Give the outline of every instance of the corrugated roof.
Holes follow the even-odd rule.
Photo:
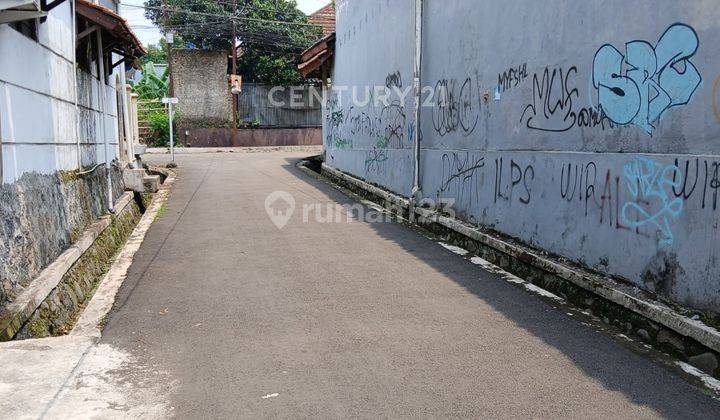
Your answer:
[[[322,27],[323,31],[323,37],[327,36],[334,32],[335,32],[335,8],[332,2],[317,11],[309,15],[308,22]]]

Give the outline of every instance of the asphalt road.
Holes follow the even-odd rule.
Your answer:
[[[301,173],[293,164],[301,154],[278,152],[261,154],[222,153],[178,156],[180,172],[166,209],[148,233],[110,315],[102,341],[127,352],[164,373],[173,415],[179,418],[214,418],[479,417],[672,417],[719,418],[720,404],[661,366],[629,350],[542,299],[461,258],[416,231],[397,223],[333,223],[303,222],[302,205],[353,203],[338,191]],[[289,191],[297,202],[291,222],[280,231],[265,212],[266,195],[277,190]]]

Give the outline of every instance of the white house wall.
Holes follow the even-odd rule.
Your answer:
[[[106,98],[105,134],[102,130],[100,102],[98,94],[100,81],[78,70],[79,106],[76,114],[71,2],[65,2],[51,11],[46,21],[39,25],[37,42],[23,35],[7,25],[0,25],[0,86],[0,127],[2,136],[3,160],[3,183],[14,183],[26,172],[49,174],[61,170],[71,170],[79,168],[77,138],[80,130],[82,166],[88,166],[105,161],[104,141],[107,137],[111,145],[110,160],[118,156],[117,102],[114,82],[117,71],[109,77],[109,85],[104,87]],[[80,128],[77,124],[78,112],[81,117]]]
[[[71,2],[67,1],[52,10],[45,22],[39,25],[37,42],[21,34],[6,24],[0,25],[0,134],[2,142],[2,183],[0,187],[0,218],[3,227],[0,231],[0,307],[13,300],[32,279],[71,244],[74,233],[81,232],[89,223],[107,212],[109,194],[115,199],[122,194],[124,187],[120,168],[114,165],[108,170],[103,164],[106,160],[105,140],[110,143],[109,161],[118,157],[118,129],[116,79],[119,67],[110,77],[106,86],[94,75],[75,70]],[[95,169],[79,176],[70,176],[60,171],[80,169]],[[112,178],[112,191],[108,191],[107,175]]]

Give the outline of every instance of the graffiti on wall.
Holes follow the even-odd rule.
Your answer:
[[[504,159],[501,157],[495,159],[495,169],[494,202],[501,200],[513,203],[513,196],[517,197],[518,201],[523,204],[530,204],[531,198],[532,184],[535,178],[535,170],[532,164],[521,164],[515,159],[509,159],[509,166],[504,164]]]
[[[402,80],[402,76],[399,70],[394,72],[387,75],[385,81],[385,86],[389,88],[402,88],[403,86]]]
[[[659,241],[660,245],[672,245],[674,239],[670,222],[680,216],[683,210],[684,202],[682,198],[673,196],[673,189],[679,187],[682,182],[678,177],[679,169],[674,165],[664,165],[644,157],[636,157],[633,161],[625,165],[623,171],[633,200],[625,203],[622,209],[622,217],[625,224],[632,228],[648,225],[655,226],[660,234]]]
[[[510,68],[498,74],[498,83],[497,92],[504,92],[516,87],[524,80],[528,77],[527,68],[527,63],[523,63],[515,67]]]
[[[372,174],[370,173],[380,174],[384,173],[386,168],[386,163],[388,159],[387,150],[375,148],[366,152],[364,164],[366,174]]]
[[[398,101],[394,101],[393,103],[383,107],[380,113],[379,123],[381,126],[383,131],[380,137],[378,145],[381,143],[386,146],[389,145],[393,145],[399,148],[404,148],[405,136],[406,116],[404,106]]]
[[[442,154],[442,177],[438,193],[438,197],[442,197],[448,193],[454,194],[458,202],[463,202],[466,200],[477,202],[480,195],[480,187],[482,183],[482,179],[477,179],[483,176],[482,170],[485,165],[485,161],[484,157],[466,152],[451,152]]]
[[[675,158],[672,164],[661,164],[643,157],[638,157],[636,161],[624,166],[618,175],[610,168],[601,168],[596,161],[578,162],[566,162],[559,166],[559,183],[560,197],[570,205],[580,204],[584,209],[584,216],[595,218],[599,225],[630,232],[657,242],[665,247],[673,243],[672,223],[676,218],[681,218],[685,208],[690,205],[701,210],[717,212],[720,205],[720,161],[695,157]]]
[[[434,105],[432,109],[432,121],[435,132],[442,137],[450,133],[458,132],[466,136],[470,135],[476,128],[480,117],[481,97],[479,93],[479,84],[469,77],[461,81],[454,79],[441,79],[436,84],[434,92]]]
[[[613,128],[613,123],[606,115],[602,107],[578,107],[580,94],[574,80],[578,72],[576,65],[566,68],[561,67],[553,68],[546,67],[542,72],[533,74],[533,93],[532,102],[525,106],[521,115],[520,122],[525,124],[528,129],[547,132],[565,132],[575,127],[599,128],[604,131],[606,127]]]
[[[690,60],[697,51],[699,44],[697,34],[692,27],[678,23],[669,27],[654,46],[646,41],[636,40],[626,43],[624,55],[612,45],[605,44],[596,52],[593,63],[593,85],[597,90],[599,103],[610,120],[619,125],[632,124],[639,126],[651,135],[655,128],[653,124],[671,107],[687,104],[702,81],[700,73]]]
[[[343,110],[338,107],[338,102],[337,98],[331,98],[326,101],[325,109],[326,133],[325,143],[327,148],[335,148],[337,149],[352,148],[352,141],[342,136],[342,128],[346,120]]]
[[[360,99],[355,97],[357,92],[353,92],[352,105],[344,108],[340,106],[337,97],[329,99],[326,103],[325,115],[326,123],[326,143],[329,148],[351,148],[358,143],[364,143],[368,146],[380,149],[393,148],[404,148],[408,144],[407,137],[409,133],[405,130],[407,123],[407,117],[404,104],[401,99],[395,98],[393,94],[400,96],[399,90],[402,86],[402,77],[400,71],[389,73],[385,80],[387,89],[380,92],[368,89],[364,98]]]

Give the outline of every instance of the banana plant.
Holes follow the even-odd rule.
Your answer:
[[[162,75],[163,76],[157,76],[153,63],[149,62],[144,65],[142,69],[142,78],[136,82],[130,82],[134,93],[137,93],[140,100],[147,100],[160,99],[164,97],[168,94],[169,78],[169,73],[167,67]]]

